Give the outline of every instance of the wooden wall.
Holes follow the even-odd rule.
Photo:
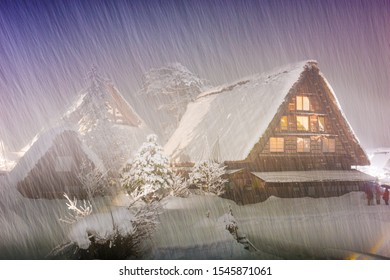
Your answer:
[[[343,195],[355,191],[364,191],[365,185],[368,182],[314,182],[292,183],[267,183],[246,171],[242,171],[231,175],[230,174],[226,192],[223,197],[230,199],[241,205],[256,203],[264,201],[271,196],[282,198],[289,198],[310,197],[314,198],[325,197],[334,197]]]
[[[357,145],[345,130],[346,123],[341,114],[336,112],[339,108],[332,108],[335,106],[328,96],[330,94],[328,89],[318,74],[318,69],[306,71],[304,76],[301,79],[290,91],[285,101],[281,106],[263,136],[250,153],[246,160],[234,162],[227,162],[228,168],[247,168],[252,171],[320,170],[329,169],[340,170],[348,170],[359,161],[356,157],[355,153],[351,152],[351,147]],[[284,152],[271,152],[269,141],[270,137],[284,137]],[[310,106],[309,110],[303,111],[296,110],[296,96],[307,96],[310,100]],[[297,138],[310,138],[310,152],[297,152]],[[307,131],[298,130],[296,116],[307,116],[309,119],[310,127]],[[324,138],[335,139],[335,152],[323,152]],[[320,131],[314,124],[318,121],[318,117],[325,117],[325,127],[324,131]],[[280,120],[282,116],[287,116],[288,120],[288,130],[282,130],[280,126]],[[364,158],[361,163],[365,163]]]

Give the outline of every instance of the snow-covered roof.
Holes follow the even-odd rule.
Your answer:
[[[368,153],[371,164],[371,166],[374,166],[378,168],[389,169],[390,169],[390,148],[378,148],[374,150],[368,150],[367,153]]]
[[[349,181],[353,182],[362,181],[373,181],[377,178],[356,170],[344,171],[346,170],[322,170],[320,171],[293,171],[271,172],[252,172],[253,175],[268,183],[278,183],[311,182],[344,182]]]
[[[221,161],[229,161],[244,160],[252,149],[262,136],[292,87],[300,78],[305,67],[310,67],[317,62],[311,61],[303,61],[269,73],[258,74],[229,85],[218,87],[203,93],[193,102],[189,104],[178,128],[165,146],[165,153],[171,157],[174,162],[183,161],[188,161],[192,162],[211,159],[215,151],[214,147],[219,145],[219,155],[221,155]]]
[[[164,147],[166,154],[171,157],[173,162],[193,162],[213,159],[217,156],[219,162],[245,160],[256,143],[261,139],[269,125],[281,107],[287,99],[291,90],[301,79],[305,70],[318,66],[316,61],[308,60],[286,66],[268,73],[257,74],[230,84],[217,87],[200,94],[195,101],[189,104],[178,128]],[[330,92],[330,99],[345,121],[347,132],[355,144],[357,156],[363,163],[367,157],[363,149],[359,146],[359,142],[344,114],[332,88],[321,72],[318,73]]]
[[[6,174],[12,170],[16,164],[20,157],[20,153],[5,151],[7,152],[3,155],[0,154],[0,175],[2,174]]]
[[[42,131],[36,135],[33,139],[26,147],[27,149],[22,157],[15,166],[10,173],[10,180],[13,184],[23,180],[45,154],[51,147],[57,136],[61,134],[66,131],[73,131],[79,138],[79,134],[73,129],[66,125],[59,125]],[[100,160],[85,144],[81,143],[82,150],[93,163],[94,163],[96,167],[103,171],[104,171],[104,166]]]
[[[78,98],[68,109],[63,116],[62,120],[69,125],[74,126],[76,131],[81,135],[81,140],[102,160],[105,167],[111,170],[116,170],[122,166],[126,160],[130,159],[134,153],[141,145],[145,140],[147,135],[152,133],[151,129],[147,126],[143,119],[138,115],[134,109],[124,98],[116,87],[110,81],[98,80],[99,86],[96,88],[90,87],[80,92]],[[112,153],[106,152],[110,149],[114,151]]]
[[[241,169],[232,169],[226,170],[226,174],[232,174],[243,171],[244,170],[246,169],[242,168],[239,168]]]
[[[78,115],[75,120],[79,121],[80,116],[84,116],[93,113],[91,107],[91,103],[94,103],[95,107],[107,110],[109,108],[105,105],[109,105],[117,110],[121,113],[123,117],[126,121],[128,125],[135,126],[140,126],[144,122],[141,118],[135,111],[133,107],[126,101],[117,88],[112,84],[112,83],[108,82],[103,84],[105,85],[104,91],[100,92],[101,96],[94,96],[92,93],[88,92],[88,89],[82,91],[77,98],[64,114],[63,118],[65,119],[72,118],[72,115]],[[95,117],[100,114],[104,116],[103,112],[93,112],[97,114],[92,115]]]

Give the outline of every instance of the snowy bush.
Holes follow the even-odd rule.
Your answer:
[[[195,165],[189,175],[189,180],[190,184],[194,184],[202,190],[206,192],[214,193],[218,195],[222,195],[225,191],[225,183],[228,181],[222,177],[225,173],[225,169],[226,167],[219,164],[215,162],[209,161],[203,161],[196,164]]]
[[[72,224],[91,214],[92,212],[92,206],[90,202],[90,201],[83,200],[83,205],[79,206],[77,204],[78,202],[76,198],[73,199],[75,200],[71,200],[67,194],[65,192],[64,196],[68,201],[69,202],[65,204],[68,206],[68,213],[64,218],[60,218],[60,221],[65,223]]]
[[[148,202],[161,200],[166,195],[169,193],[173,183],[172,179],[173,173],[169,165],[168,158],[163,154],[161,146],[157,144],[157,136],[152,134],[147,137],[147,142],[143,143],[143,144],[131,163],[125,168],[122,174],[121,183],[122,185],[135,200],[140,199]]]
[[[170,194],[171,196],[182,197],[187,197],[189,196],[188,183],[183,177],[178,174],[174,173],[172,176],[172,184]]]
[[[148,252],[147,241],[155,229],[158,223],[159,205],[155,203],[150,203],[138,208],[129,209],[123,207],[115,209],[110,209],[110,212],[93,214],[73,224],[69,234],[69,240],[53,249],[47,257],[51,259],[55,258],[76,259],[120,259],[139,258]]]

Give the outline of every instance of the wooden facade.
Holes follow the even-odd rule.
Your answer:
[[[226,162],[230,170],[244,167],[254,171],[258,170],[265,171],[310,170],[331,170],[335,169],[348,170],[355,165],[368,165],[369,161],[365,153],[358,143],[342,114],[328,86],[315,65],[302,73],[302,77],[289,92],[284,102],[279,108],[263,136],[254,147],[247,158],[243,161]],[[273,139],[283,139],[279,150],[270,146]],[[298,104],[297,99],[304,100],[304,106]]]
[[[269,182],[253,176],[253,172],[273,172],[282,176],[287,171],[306,172],[318,170],[326,171],[337,170],[350,174],[355,166],[369,165],[369,161],[343,114],[336,98],[328,83],[321,73],[316,62],[309,61],[305,64],[298,78],[287,91],[282,102],[270,112],[273,117],[266,127],[246,157],[234,159],[222,160],[227,166],[229,181],[227,185],[227,196],[240,203],[252,203],[264,200],[270,196],[287,197],[297,197],[308,196],[315,197],[338,196],[348,192],[362,190],[366,180],[370,181],[376,179],[361,173],[360,178],[343,180],[339,178],[334,181],[313,182]],[[274,75],[268,75],[265,81],[256,81],[249,90],[257,87],[267,89],[267,95],[261,94],[265,99],[270,93],[278,96],[282,93],[272,92],[269,87],[261,87],[262,84],[271,83],[273,77],[281,78],[286,71],[281,71]],[[256,131],[245,131],[247,138],[252,139],[252,135],[258,135]],[[236,135],[229,126],[229,139],[242,136]],[[268,110],[264,104],[259,104],[259,110]],[[245,89],[237,90],[235,94],[245,94]],[[222,98],[228,98],[226,94],[220,98],[219,102],[223,104]],[[247,117],[242,119],[243,122],[253,119]],[[275,81],[275,88],[279,88],[279,84]],[[184,146],[180,141],[172,141],[172,143],[179,143]],[[192,145],[186,152],[191,153]],[[180,164],[188,164],[183,159]],[[237,107],[237,111],[246,109]],[[288,73],[285,79],[289,79]],[[262,102],[258,98],[256,102]],[[199,108],[202,108],[199,101]],[[241,85],[237,84],[237,88]]]
[[[351,170],[352,166],[359,165],[368,165],[369,161],[365,153],[358,143],[343,115],[329,87],[324,79],[320,74],[318,68],[314,65],[303,72],[301,78],[289,92],[284,102],[279,108],[263,136],[254,147],[247,158],[242,161],[232,161],[226,162],[228,169],[242,169],[247,171],[231,174],[229,178],[232,186],[228,192],[233,199],[242,203],[251,203],[264,200],[271,195],[281,197],[301,197],[306,196],[315,197],[338,196],[353,191],[358,191],[364,188],[365,183],[360,181],[340,182],[270,183],[262,181],[251,174],[252,171],[282,172],[287,171],[334,170]]]
[[[365,191],[370,184],[375,181],[375,178],[357,171],[347,171],[345,178],[340,177],[336,179],[329,178],[321,180],[315,178],[311,181],[307,179],[300,181],[291,177],[291,180],[273,181],[268,181],[256,176],[256,172],[249,172],[246,168],[227,173],[229,180],[226,186],[226,193],[224,197],[229,198],[240,204],[249,204],[263,201],[272,196],[283,198],[306,197],[310,197],[314,198],[325,197],[340,196],[353,191]],[[356,173],[357,178],[347,178],[350,173]],[[298,171],[297,175],[310,173],[310,171]],[[279,172],[271,172],[277,177]],[[340,171],[341,177],[345,171]],[[282,172],[283,175],[286,176],[286,172]],[[326,174],[327,171],[322,171]]]
[[[66,193],[71,197],[84,198],[86,194],[81,185],[78,175],[80,171],[81,163],[86,161],[91,163],[91,166],[95,167],[94,163],[85,152],[79,139],[76,132],[69,130],[65,130],[54,137],[53,141],[49,147],[42,147],[45,151],[42,156],[36,159],[35,165],[24,175],[22,180],[17,183],[17,190],[24,196],[30,198],[63,198],[63,194]],[[40,144],[39,139],[35,145]],[[26,155],[31,157],[31,155]]]

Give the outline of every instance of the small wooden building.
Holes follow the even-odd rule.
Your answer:
[[[314,61],[306,61],[278,69],[270,73],[256,75],[229,85],[216,88],[202,94],[188,107],[179,127],[165,146],[166,153],[172,157],[175,167],[203,160],[215,160],[226,164],[230,180],[228,195],[236,200],[243,203],[261,201],[272,195],[283,197],[309,196],[318,197],[340,195],[350,191],[359,190],[365,182],[372,182],[375,178],[353,169],[353,166],[369,165],[369,160],[344,115],[332,89]]]
[[[9,175],[11,180],[21,194],[26,197],[33,198],[63,198],[63,194],[66,193],[71,197],[83,198],[86,194],[79,179],[81,175],[81,164],[86,161],[91,166],[104,172],[104,166],[94,153],[82,143],[77,132],[64,127],[57,127],[44,131],[36,136],[23,156]]]

